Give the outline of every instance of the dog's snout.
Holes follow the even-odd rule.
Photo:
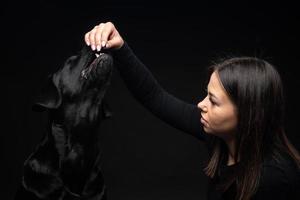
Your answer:
[[[98,59],[98,57],[103,55],[105,53],[95,53],[95,55]]]
[[[102,76],[106,76],[111,70],[112,66],[112,58],[110,55],[103,53],[97,53],[93,54],[94,58],[89,61],[86,65],[87,65],[81,72],[81,78],[88,79],[97,79]]]

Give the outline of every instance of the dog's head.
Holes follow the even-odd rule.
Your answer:
[[[78,54],[68,58],[63,65],[57,72],[50,76],[44,87],[42,89],[41,93],[37,96],[37,100],[33,106],[33,110],[38,111],[48,110],[55,111],[57,122],[71,123],[73,125],[81,125],[86,123],[89,124],[94,121],[100,116],[105,117],[109,117],[111,114],[106,104],[103,100],[105,93],[109,85],[112,73],[113,63],[113,59],[109,52],[97,54],[85,45]]]

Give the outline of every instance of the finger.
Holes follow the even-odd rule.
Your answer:
[[[95,35],[97,30],[97,26],[96,26],[90,31],[89,35],[89,39],[90,45],[93,51],[94,50],[96,49],[95,39]]]
[[[122,38],[120,37],[113,37],[112,39],[107,41],[105,47],[106,48],[117,48],[117,49],[123,46],[124,42]]]
[[[107,42],[114,37],[110,38],[110,36],[114,33],[112,32],[116,31],[114,26],[111,22],[107,22],[105,25],[105,27],[103,29],[101,36],[101,45],[102,47],[106,47]]]
[[[84,37],[85,43],[88,45],[86,46],[90,46],[90,43],[89,38],[90,32],[87,32]]]
[[[96,32],[95,33],[95,43],[97,51],[100,51],[101,49],[101,42],[102,32],[105,26],[106,25],[102,23],[98,25],[97,28]]]

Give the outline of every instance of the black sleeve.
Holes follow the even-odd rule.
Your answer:
[[[152,74],[140,60],[139,60],[125,41],[124,45],[113,53],[114,59],[116,63],[115,67],[116,66],[127,87],[131,92],[136,99],[142,104],[151,112],[158,117],[170,125],[176,128],[192,135],[196,137],[201,140],[205,140],[205,135],[202,130],[202,125],[200,121],[200,111],[196,105],[186,103],[179,99],[173,96],[164,90],[159,84]]]

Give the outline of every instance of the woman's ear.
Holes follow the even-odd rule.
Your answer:
[[[60,90],[58,86],[58,83],[54,81],[54,77],[53,75],[49,75],[47,79],[45,84],[43,84],[42,88],[39,94],[36,96],[35,101],[32,107],[32,110],[37,111],[43,111],[47,109],[56,109],[61,105],[62,99]]]

